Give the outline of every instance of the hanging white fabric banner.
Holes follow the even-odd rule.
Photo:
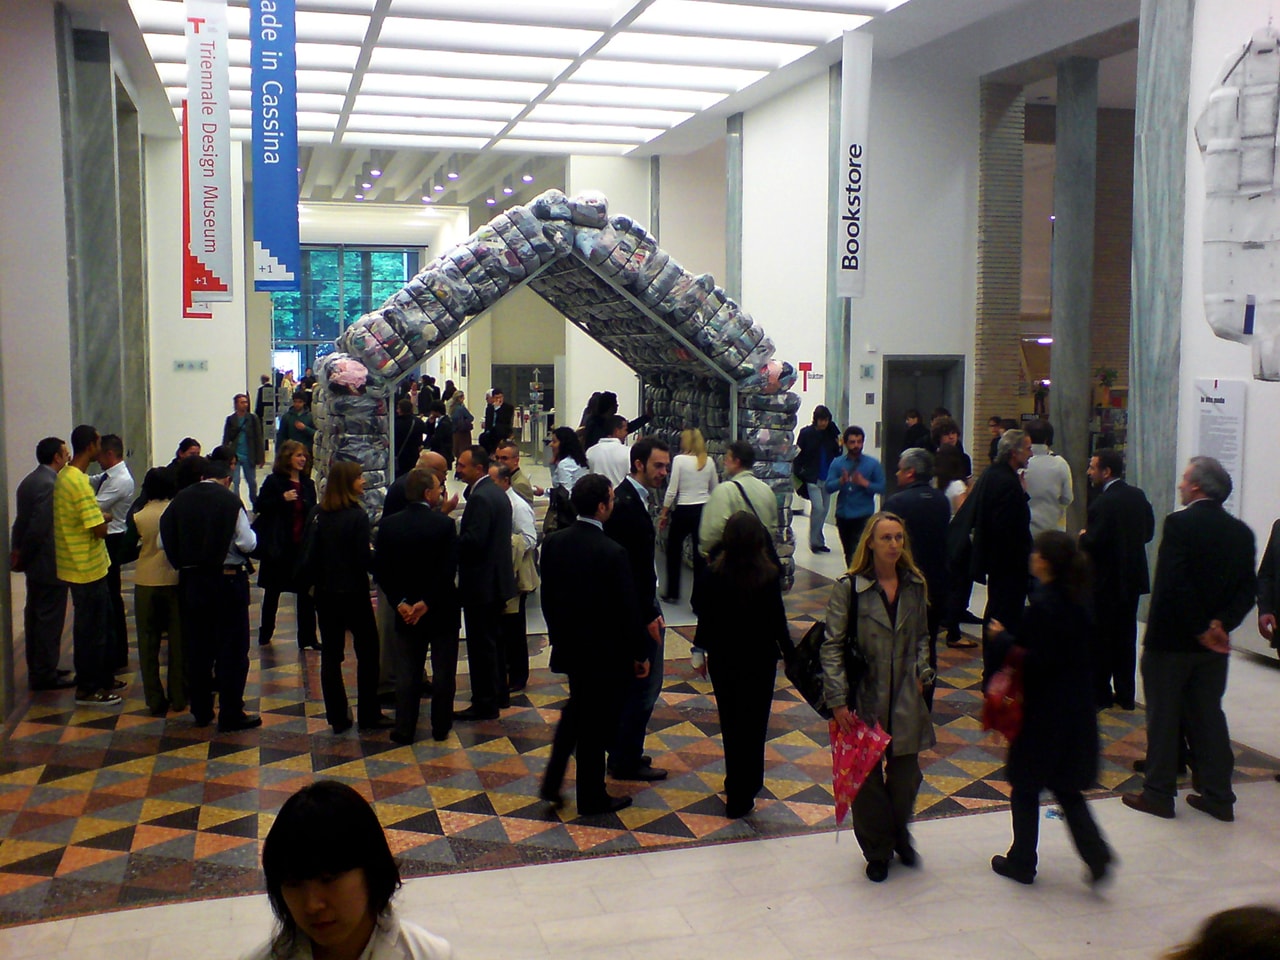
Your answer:
[[[185,0],[188,80],[188,120],[187,129],[189,242],[186,253],[194,301],[231,301],[233,255],[228,33],[226,0]]]
[[[832,203],[836,253],[836,292],[839,297],[861,298],[865,291],[866,259],[866,231],[865,227],[867,142],[872,61],[872,35],[852,30],[843,35],[839,177]]]

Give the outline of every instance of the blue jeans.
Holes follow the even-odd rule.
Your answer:
[[[809,541],[810,549],[825,546],[825,537],[824,528],[829,509],[831,494],[827,489],[825,483],[807,483],[806,486],[811,506]]]
[[[631,680],[622,705],[618,727],[609,750],[608,767],[611,772],[622,772],[633,771],[640,767],[648,723],[661,691],[664,672],[665,629],[657,644],[650,643],[650,670],[648,676]]]
[[[242,474],[247,486],[251,504],[256,504],[258,492],[258,486],[256,478],[256,468],[252,463],[239,459],[232,476],[233,482],[233,489],[238,498],[240,494],[240,482]]]

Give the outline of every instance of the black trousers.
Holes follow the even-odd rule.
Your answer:
[[[732,653],[711,652],[707,663],[719,714],[725,761],[725,790],[728,806],[747,806],[764,786],[764,754],[775,683],[776,661],[736,656]]]
[[[35,580],[28,576],[26,582],[27,593],[24,609],[24,632],[29,686],[34,689],[56,683],[61,649],[61,640],[65,623],[68,595],[67,585],[61,582],[47,583]]]
[[[854,518],[848,518],[837,515],[836,524],[843,552],[846,568],[850,565],[854,551],[865,527],[871,515]]]
[[[214,716],[213,696],[215,688],[218,696],[218,717],[221,724],[233,723],[244,716],[244,692],[249,666],[249,584],[247,572],[242,568],[234,572],[218,569],[208,571],[191,569],[180,570],[179,607],[186,650],[187,690],[191,713],[198,723],[208,723]]]
[[[519,607],[516,613],[503,613],[500,620],[505,686],[506,690],[516,690],[524,688],[528,684],[529,672],[529,663],[526,610],[527,594],[521,593],[519,599]]]
[[[607,745],[617,726],[625,679],[620,676],[615,679],[588,671],[573,671],[568,674],[569,698],[562,710],[554,736],[551,755],[545,770],[542,789],[545,794],[559,793],[570,756],[576,754],[577,806],[602,805],[607,798],[605,783]]]
[[[394,642],[397,662],[395,685],[396,704],[395,731],[403,737],[415,738],[421,705],[423,668],[429,650],[432,667],[431,727],[433,736],[443,738],[451,728],[454,697],[456,690],[456,673],[458,650],[458,625],[455,613],[454,617],[424,618],[414,625],[406,624],[397,614],[394,635]]]
[[[321,684],[328,724],[335,727],[345,725],[350,714],[348,700],[342,674],[347,630],[351,632],[357,663],[357,721],[364,726],[375,723],[381,715],[378,699],[379,640],[371,602],[368,592],[329,594],[321,592],[316,599],[316,609],[321,640]]]
[[[129,659],[127,624],[122,594],[120,554],[123,548],[125,533],[107,534],[105,542],[110,562],[107,577],[107,584],[110,596],[113,636],[111,644],[107,652],[108,667],[115,671],[120,672],[127,668]]]
[[[703,511],[704,504],[676,505],[671,514],[666,550],[666,596],[679,597],[682,565],[683,543],[686,537],[692,537],[694,550],[693,554],[695,570],[703,563],[698,547],[698,532]]]
[[[313,645],[316,638],[317,624],[315,603],[306,591],[294,592],[297,627],[297,641],[300,647]],[[259,634],[259,643],[263,643],[272,639],[275,631],[279,602],[282,591],[278,589],[264,589],[261,611],[261,620]]]
[[[109,590],[105,576],[89,583],[70,583],[69,588],[74,610],[73,631],[73,656],[78,690],[87,693],[110,688],[114,681],[114,676],[109,665],[108,652],[112,642],[112,625]]]
[[[852,804],[852,819],[856,838],[867,861],[892,859],[895,846],[910,844],[909,825],[918,791],[923,779],[918,760],[918,753],[899,756],[888,755],[884,761],[871,770]]]
[[[996,619],[1011,633],[1016,635],[1026,601],[1028,589],[1028,574],[1025,566],[1020,570],[998,571],[989,573],[987,583],[987,603],[984,614],[984,625]],[[984,636],[983,651],[983,688],[992,675],[1002,667],[1003,663],[995,661],[994,645],[986,643]]]
[[[501,619],[504,602],[478,603],[464,606],[467,649],[472,696],[471,707],[478,711],[486,712],[497,710],[509,697],[505,685],[506,670],[503,660],[503,649],[501,641]]]
[[[1034,874],[1038,861],[1038,837],[1041,813],[1039,801],[1042,789],[1049,789],[1061,807],[1074,844],[1083,861],[1097,874],[1111,859],[1108,847],[1079,790],[1039,785],[1014,785],[1011,795],[1013,840],[1006,857],[1020,870],[1027,870]]]
[[[1096,638],[1093,652],[1097,685],[1097,701],[1100,706],[1109,706],[1113,702],[1131,710],[1136,700],[1137,620],[1138,596],[1117,605],[1098,606],[1095,614]]]

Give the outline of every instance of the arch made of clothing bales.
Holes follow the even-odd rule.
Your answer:
[[[775,346],[760,326],[708,274],[692,275],[657,245],[656,239],[631,217],[609,214],[606,197],[594,192],[570,199],[558,190],[547,190],[527,206],[517,205],[501,213],[432,262],[380,307],[358,319],[337,338],[335,351],[318,362],[313,407],[317,427],[315,461],[321,481],[331,460],[361,462],[366,475],[365,503],[375,521],[392,478],[391,409],[396,386],[513,289],[526,285],[641,377],[646,407],[654,414],[644,433],[661,437],[678,449],[680,430],[693,426],[700,428],[717,463],[734,438],[751,442],[757,458],[752,472],[772,488],[779,501],[779,527],[772,531],[788,587],[794,576],[791,469],[799,396],[790,390],[797,378],[792,365],[774,358]]]

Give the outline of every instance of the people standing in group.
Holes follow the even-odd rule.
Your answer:
[[[696,644],[705,651],[719,717],[725,757],[725,815],[732,820],[747,815],[754,807],[754,799],[764,785],[765,749],[779,653],[789,636],[778,567],[771,556],[771,535],[757,518],[744,510],[728,519],[721,540],[698,579],[694,597],[697,620]]]
[[[810,505],[809,520],[809,544],[811,552],[820,553],[830,552],[825,542],[825,527],[831,497],[826,482],[831,465],[840,455],[840,433],[832,418],[830,410],[822,404],[814,408],[812,423],[801,429],[796,441],[797,453],[792,470],[804,484]]]
[[[491,455],[496,449],[499,442],[512,436],[514,419],[514,407],[506,401],[502,388],[494,387],[490,392],[484,415],[483,429],[479,439],[479,444],[484,447]]]
[[[183,460],[202,456],[202,447],[199,441],[192,437],[184,437],[179,443],[174,457],[167,466],[169,470],[176,470]]]
[[[623,701],[618,726],[609,749],[608,766],[614,779],[645,781],[665,780],[668,772],[645,761],[644,744],[649,720],[661,691],[664,661],[665,621],[658,598],[655,562],[656,533],[649,506],[651,493],[660,488],[667,478],[670,466],[669,446],[656,437],[643,437],[630,448],[631,473],[615,492],[613,511],[604,525],[604,532],[627,551],[636,603],[647,632],[649,669],[646,676],[634,678]]]
[[[315,520],[314,541],[308,561],[307,580],[313,586],[321,645],[321,683],[327,720],[336,735],[344,733],[357,721],[362,732],[390,728],[393,722],[382,714],[378,702],[379,640],[370,596],[371,526],[362,501],[365,485],[361,464],[339,460],[331,464]],[[352,634],[352,645],[357,661],[357,710],[353,720],[342,676],[347,631]]]
[[[68,593],[67,584],[59,579],[54,530],[54,490],[59,473],[70,459],[70,452],[62,438],[46,437],[36,445],[37,467],[19,483],[16,492],[16,511],[11,533],[10,571],[23,573],[27,582],[23,621],[28,685],[32,691],[65,689],[76,685],[69,672],[58,669]]]
[[[533,485],[520,467],[520,450],[518,445],[512,438],[499,443],[495,456],[497,463],[511,468],[511,489],[531,507],[535,496],[541,496],[546,492],[543,488]]]
[[[882,761],[871,770],[851,806],[855,835],[867,863],[866,876],[875,883],[886,880],[894,853],[904,866],[913,867],[919,860],[908,828],[922,777],[918,754],[937,742],[923,690],[935,682],[935,673],[929,662],[925,579],[914,561],[901,519],[884,511],[871,516],[864,525],[848,573],[834,584],[825,614],[826,638],[820,651],[823,666],[825,701],[833,706],[834,722],[845,734],[853,731],[853,711],[867,725],[879,724],[892,738]],[[853,639],[869,666],[855,690],[850,690],[844,650],[846,635]]]
[[[614,510],[615,495],[606,477],[590,474],[578,480],[571,493],[576,521],[546,538],[542,553],[542,606],[551,648],[550,669],[568,676],[569,699],[561,711],[539,796],[556,808],[563,806],[561,787],[570,756],[576,755],[577,810],[580,815],[611,813],[630,805],[632,797],[608,795],[605,784],[606,752],[619,724],[622,706],[637,683],[643,683],[652,668],[653,632],[645,627],[652,609],[638,605],[628,551],[603,531]],[[601,623],[609,623],[610,629],[600,630]]]
[[[111,598],[113,628],[113,643],[108,652],[108,665],[115,673],[124,672],[128,666],[128,631],[121,586],[121,558],[128,516],[134,496],[135,482],[124,460],[124,446],[121,438],[113,433],[101,437],[97,461],[102,471],[90,478],[99,506],[108,522],[108,531],[105,541],[110,562],[108,573],[108,588]]]
[[[457,474],[467,483],[466,504],[459,529],[458,548],[458,586],[465,622],[472,697],[470,707],[454,713],[454,720],[471,721],[497,719],[500,709],[510,704],[501,644],[501,615],[507,601],[517,593],[511,557],[512,511],[510,501],[489,476],[489,454],[483,446],[475,445],[462,452],[457,461]]]
[[[396,714],[391,740],[403,744],[414,743],[420,710],[424,665],[429,650],[432,670],[430,721],[432,739],[438,742],[446,740],[452,727],[459,643],[460,611],[455,580],[457,569],[457,531],[454,523],[437,508],[445,487],[433,471],[419,467],[406,474],[407,507],[390,517],[384,516],[378,528],[373,575],[394,611],[395,694]]]
[[[615,488],[630,473],[629,460],[629,446],[626,442],[629,430],[626,418],[619,415],[615,415],[610,418],[611,431],[598,439],[586,452],[586,464],[591,472],[605,476]]]
[[[672,461],[670,478],[659,518],[659,529],[667,528],[665,592],[661,599],[671,603],[678,602],[680,595],[681,569],[683,565],[683,545],[686,538],[692,538],[695,577],[702,564],[702,554],[699,548],[698,535],[704,508],[719,483],[715,464],[708,455],[704,438],[699,428],[687,428],[680,433],[680,452]],[[601,440],[592,450],[601,449],[607,441]]]
[[[851,561],[854,549],[861,537],[862,529],[875,510],[875,496],[884,493],[885,484],[884,472],[878,460],[864,453],[865,433],[860,426],[849,426],[843,433],[842,441],[845,452],[831,463],[826,478],[827,492],[837,493],[836,512],[837,527],[847,567]]]
[[[1136,707],[1137,614],[1140,595],[1151,592],[1146,546],[1154,538],[1155,526],[1153,508],[1142,490],[1125,482],[1125,455],[1112,448],[1102,448],[1090,460],[1087,477],[1097,493],[1088,507],[1086,525],[1079,535],[1080,546],[1093,564],[1093,656],[1095,672],[1095,700],[1099,710],[1115,705],[1130,711]]]
[[[240,485],[242,476],[246,485],[251,506],[256,504],[258,488],[256,473],[256,468],[265,465],[265,439],[262,424],[250,409],[248,394],[237,394],[234,398],[234,412],[228,416],[224,422],[222,444],[231,446],[236,455],[237,466],[233,474],[233,492],[240,497]],[[288,411],[282,419],[282,429],[292,411]]]
[[[513,469],[505,464],[490,463],[490,476],[507,497],[512,507],[511,551],[517,594],[508,599],[501,616],[501,640],[506,688],[509,694],[523,691],[528,683],[530,669],[527,630],[527,597],[538,587],[537,558],[538,534],[533,509],[514,488],[512,483]]]
[[[191,462],[203,479],[179,491],[159,519],[160,545],[179,576],[179,608],[187,665],[187,697],[195,725],[203,728],[214,721],[214,691],[217,695],[218,731],[231,732],[260,727],[261,717],[244,712],[244,694],[249,666],[249,559],[258,542],[240,498],[231,491],[231,468],[226,461],[200,458]]]
[[[393,421],[392,442],[394,446],[394,476],[398,478],[408,472],[413,468],[424,445],[424,436],[423,423],[415,412],[412,400],[404,398],[396,402],[396,413]]]
[[[170,709],[185,713],[188,706],[186,682],[186,646],[183,634],[180,608],[179,573],[170,562],[160,544],[160,521],[177,492],[176,483],[169,469],[157,467],[148,470],[143,479],[142,491],[147,503],[132,516],[132,523],[137,535],[137,556],[134,573],[134,606],[140,671],[146,704],[152,716],[165,716]],[[162,682],[160,669],[160,648],[167,635],[167,671]]]
[[[464,450],[472,446],[472,433],[474,422],[474,416],[467,408],[465,404],[465,394],[459,389],[453,395],[449,403],[448,409],[453,429],[453,459],[456,461]]]
[[[983,474],[971,496],[974,500],[971,572],[975,580],[987,583],[987,601],[983,622],[998,620],[1010,631],[1017,635],[1028,588],[1027,566],[1031,548],[1029,501],[1020,473],[1031,457],[1031,439],[1024,431],[1011,429],[1001,434],[996,461]],[[983,683],[1001,666],[990,648],[984,648]]]
[[[258,499],[258,514],[254,525],[259,537],[260,568],[258,574],[258,585],[264,590],[258,639],[259,646],[271,644],[274,633],[280,595],[286,591],[295,595],[296,637],[299,649],[322,649],[317,637],[316,609],[308,590],[297,578],[297,567],[301,554],[307,518],[317,504],[316,486],[309,474],[309,453],[300,441],[287,440],[279,445],[271,474],[264,479]]]
[[[1197,789],[1186,798],[1189,805],[1221,821],[1232,821],[1235,796],[1231,786],[1234,758],[1222,703],[1227,681],[1231,633],[1254,605],[1256,587],[1254,534],[1249,527],[1223,509],[1232,489],[1231,477],[1215,458],[1191,457],[1178,488],[1183,509],[1165,517],[1157,559],[1141,663],[1146,712],[1147,751],[1142,792],[1123,795],[1126,806],[1163,818],[1175,817],[1178,755],[1184,734],[1194,761]]]
[[[435,399],[427,407],[426,420],[423,426],[424,447],[442,455],[451,467],[454,458],[453,449],[453,422],[446,414],[444,402]]]
[[[1078,853],[1089,869],[1089,882],[1096,884],[1106,878],[1113,856],[1089,810],[1081,791],[1092,788],[1098,774],[1099,736],[1093,693],[1094,682],[1088,638],[1093,626],[1087,605],[1089,564],[1069,534],[1054,530],[1039,533],[1034,540],[1028,568],[1038,584],[1024,613],[1017,635],[1005,631],[1000,621],[991,622],[989,643],[1017,660],[1022,677],[1023,713],[1021,729],[1010,744],[1006,768],[1011,791],[1012,843],[1006,854],[993,856],[991,866],[995,873],[1027,885],[1033,882],[1037,871],[1041,792],[1050,790],[1060,807]]]
[[[772,490],[751,472],[756,456],[750,443],[738,439],[729,444],[723,457],[725,477],[712,492],[704,508],[698,530],[697,547],[705,559],[720,541],[727,521],[734,513],[743,510],[753,513],[769,531],[776,531],[778,524],[778,501]]]
[[[1037,420],[1027,425],[1027,432],[1032,444],[1031,455],[1024,472],[1025,488],[1028,496],[1032,537],[1046,530],[1066,531],[1066,511],[1074,500],[1072,471],[1066,459],[1051,450],[1054,435],[1053,426],[1046,420]]]

